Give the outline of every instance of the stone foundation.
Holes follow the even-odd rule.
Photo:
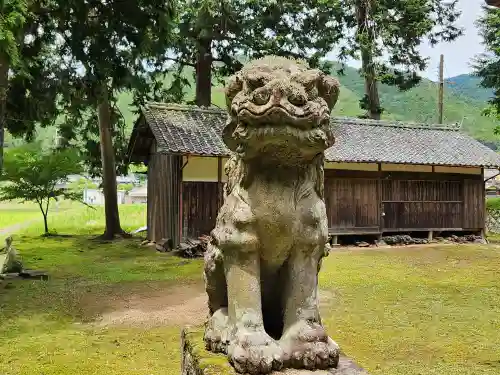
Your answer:
[[[229,363],[225,355],[216,354],[206,351],[203,339],[204,327],[196,327],[192,328],[186,328],[181,331],[181,350],[182,354],[181,363],[181,375],[239,375]],[[288,369],[280,372],[273,372],[272,375],[370,375],[345,356],[341,356],[338,368],[327,371],[313,371]]]

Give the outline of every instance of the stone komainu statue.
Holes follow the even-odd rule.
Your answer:
[[[229,115],[222,138],[232,153],[226,167],[227,181],[224,203],[219,212],[205,258],[205,279],[209,302],[210,316],[206,324],[204,339],[208,350],[225,353],[237,371],[255,374],[263,374],[283,368],[325,369],[338,366],[339,347],[326,333],[322,325],[318,307],[317,287],[319,264],[324,252],[328,234],[327,216],[324,201],[324,151],[335,142],[329,125],[330,113],[338,99],[339,87],[338,81],[317,70],[309,69],[305,63],[278,57],[270,56],[250,62],[227,83],[226,95]]]
[[[5,273],[18,273],[23,271],[23,266],[20,257],[18,253],[12,245],[13,240],[12,236],[8,236],[5,241],[5,247],[2,249],[0,249],[0,274]]]

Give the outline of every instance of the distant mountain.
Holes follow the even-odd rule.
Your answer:
[[[493,134],[493,130],[498,123],[494,120],[481,115],[482,110],[486,107],[491,92],[478,86],[479,79],[473,76],[461,75],[446,80],[444,99],[444,123],[461,123],[463,130],[491,148],[500,150],[500,137]],[[382,116],[383,119],[413,122],[436,123],[438,116],[438,84],[424,78],[419,85],[411,90],[402,93],[396,88],[381,84],[379,88],[381,104],[385,111]],[[336,116],[348,116],[355,117],[360,115],[364,112],[359,108],[359,100],[364,96],[364,82],[356,69],[347,67],[341,76],[337,76],[342,86],[339,101],[332,113]],[[118,103],[120,109],[126,120],[128,133],[131,131],[136,118],[132,111],[132,97],[130,93],[125,92],[120,95]],[[225,109],[223,86],[219,85],[213,87],[213,104]],[[191,87],[186,88],[186,99],[191,101],[194,97],[194,82]],[[49,129],[43,129],[39,134],[42,138],[52,136],[53,132]],[[186,78],[193,83],[192,71],[186,71]]]
[[[446,88],[448,90],[468,101],[480,104],[485,103],[490,99],[493,94],[493,90],[485,88],[480,86],[481,79],[479,77],[469,74],[464,74],[449,78],[445,80]]]

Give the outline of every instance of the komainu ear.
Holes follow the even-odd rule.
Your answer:
[[[328,75],[322,74],[319,79],[318,86],[318,93],[327,103],[328,106],[332,111],[338,99],[340,89],[340,85],[338,80]]]
[[[231,108],[232,101],[237,94],[243,89],[243,81],[241,77],[240,78],[240,73],[236,73],[236,74],[230,77],[227,82],[225,90],[226,100],[226,105],[228,110],[232,109]]]

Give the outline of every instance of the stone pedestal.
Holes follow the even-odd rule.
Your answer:
[[[182,355],[181,362],[181,375],[239,375],[229,363],[225,355],[211,353],[205,350],[205,346],[203,340],[203,327],[192,327],[182,329],[181,338],[181,351]],[[338,368],[325,371],[313,371],[288,369],[278,372],[274,372],[270,375],[369,375],[367,372],[359,367],[345,356],[341,356]]]

